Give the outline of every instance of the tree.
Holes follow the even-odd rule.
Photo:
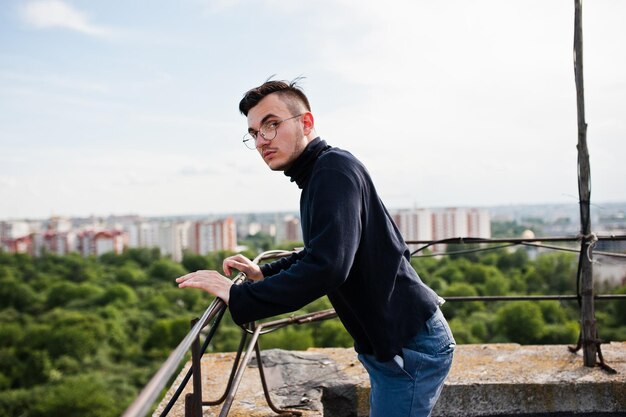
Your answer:
[[[508,271],[512,269],[524,269],[528,262],[528,251],[524,248],[519,248],[514,252],[502,251],[499,256],[496,265],[499,269],[504,271]]]
[[[116,271],[117,280],[122,283],[132,286],[137,286],[146,282],[148,277],[146,273],[136,262],[132,261],[126,261],[123,265],[119,267]]]
[[[252,251],[261,252],[266,251],[270,249],[274,243],[274,238],[268,234],[264,232],[258,232],[257,234],[247,236],[239,243],[245,246]]]
[[[56,307],[63,307],[73,302],[78,302],[84,305],[91,305],[98,297],[102,295],[103,290],[94,284],[86,283],[77,284],[69,281],[65,281],[53,285],[50,289],[46,301],[46,307],[50,309]]]
[[[575,344],[578,338],[579,332],[579,324],[575,321],[569,321],[562,324],[547,324],[540,338],[536,343],[545,344]]]
[[[611,302],[611,306],[614,312],[614,322],[619,325],[624,325],[626,322],[626,301],[617,299]],[[626,284],[613,292],[616,294],[626,294]]]
[[[160,319],[153,323],[150,333],[144,345],[146,349],[153,349],[160,350],[164,349],[168,350],[176,347],[190,330],[191,328],[190,321],[189,319],[178,317],[180,318],[166,319]]]
[[[156,248],[132,248],[126,249],[123,255],[124,258],[135,262],[142,267],[145,268],[149,267],[153,263],[161,258],[160,249],[155,247]]]
[[[457,263],[453,263],[448,261],[449,262],[442,262],[442,265],[432,273],[428,280],[432,280],[438,277],[442,278],[448,283],[455,283],[464,281],[464,275],[462,271],[459,267]]]
[[[187,273],[184,267],[177,263],[171,260],[167,259],[161,259],[153,262],[148,270],[148,276],[152,279],[168,282],[170,282],[173,286],[176,278],[183,275]]]
[[[442,307],[442,311],[446,317],[453,318],[458,316],[465,317],[469,316],[473,312],[480,311],[485,308],[483,301],[474,301],[472,302],[455,302],[445,303]],[[442,294],[443,297],[450,296],[477,296],[478,293],[475,287],[470,284],[464,283],[452,283]]]
[[[185,252],[183,257],[182,264],[186,270],[191,271],[205,270],[209,269],[209,260],[205,257],[201,255],[189,252]]]
[[[11,322],[6,323],[0,323],[0,347],[5,347],[16,346],[20,343],[23,334],[21,326],[17,323]]]
[[[96,280],[99,272],[98,269],[98,265],[94,263],[92,258],[82,258],[79,254],[73,253],[66,256],[64,259],[66,263],[68,271],[68,275],[66,277],[75,282],[83,282]]]
[[[16,364],[17,371],[13,376],[13,387],[26,388],[45,383],[48,381],[52,368],[52,364],[47,351],[42,351],[26,349],[16,349]]]
[[[555,292],[559,294],[574,293],[576,286],[576,281],[577,257],[571,254],[563,253],[552,253],[548,254],[543,254],[538,257],[535,263],[535,269],[530,269],[527,276],[528,280],[528,287],[529,291],[540,293],[548,293]]]
[[[41,302],[41,297],[26,283],[20,282],[13,278],[6,278],[1,280],[0,281],[0,309],[11,307],[19,311],[30,311]]]
[[[489,274],[485,280],[485,282],[479,287],[482,295],[491,296],[506,295],[509,290],[509,281],[496,269],[493,274]]]
[[[46,417],[53,416],[76,417],[113,417],[122,413],[124,404],[120,404],[111,392],[104,379],[100,374],[92,373],[83,375],[70,377],[64,379],[58,383],[45,387],[40,394],[35,396],[38,400],[32,404],[28,417]]]
[[[318,327],[314,329],[313,334],[314,346],[323,347],[351,347],[354,343],[352,338],[343,325],[338,319],[333,319],[331,320],[326,320],[320,323]]]
[[[520,301],[518,302],[512,302],[499,309],[497,313],[500,333],[506,336],[510,341],[522,344],[529,344],[539,342],[545,330],[545,323],[539,306],[535,303],[527,301]]]
[[[110,286],[106,289],[104,293],[100,299],[100,303],[104,305],[107,304],[118,304],[124,306],[133,305],[137,303],[138,301],[137,295],[133,289],[127,285],[119,283]]]
[[[557,301],[539,301],[537,304],[541,310],[542,316],[544,320],[547,324],[553,324],[557,325],[564,324],[568,321],[567,313],[563,305],[562,305]]]
[[[264,349],[278,348],[290,350],[305,350],[313,346],[313,339],[311,327],[296,327],[291,326],[282,328],[274,332],[263,335],[259,342],[260,346]]]
[[[106,327],[103,319],[96,315],[59,309],[56,309],[44,316],[43,319],[48,322],[50,327],[43,341],[44,345],[52,358],[57,358],[61,356],[66,355],[73,357],[80,361],[85,359],[87,356],[94,355],[101,346],[101,341],[106,339]]]

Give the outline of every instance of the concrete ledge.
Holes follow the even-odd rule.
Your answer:
[[[571,354],[563,345],[522,346],[514,344],[462,345],[457,347],[452,369],[438,404],[433,413],[433,417],[481,416],[546,415],[626,415],[626,342],[602,345],[602,352],[607,363],[619,373],[612,375],[598,368],[584,368],[581,354]],[[369,380],[352,349],[311,349],[305,352],[275,350],[263,351],[264,365],[273,400],[279,407],[291,407],[302,411],[304,416],[359,417],[368,415]],[[246,371],[229,416],[265,417],[275,416],[265,401],[256,366],[252,364]],[[220,398],[227,383],[235,353],[206,355],[202,362],[203,400]],[[158,416],[186,372],[187,365],[153,415]],[[183,395],[169,415],[179,417],[184,416]],[[204,416],[218,416],[221,406],[204,407]],[[185,392],[191,389],[190,383]]]
[[[626,412],[626,342],[603,345],[602,350],[606,362],[619,373],[612,375],[599,368],[584,367],[581,353],[571,354],[565,345],[522,346],[515,344],[465,345],[459,347],[452,370],[434,414],[438,416],[472,416],[559,413],[609,413]]]

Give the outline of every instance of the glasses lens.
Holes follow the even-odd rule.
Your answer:
[[[248,148],[252,150],[255,150],[256,148],[256,141],[254,137],[250,134],[248,133],[244,135],[243,140],[244,145]]]
[[[280,122],[269,122],[261,128],[261,133],[264,139],[270,141],[274,139],[276,137],[277,133],[277,127],[279,126]]]

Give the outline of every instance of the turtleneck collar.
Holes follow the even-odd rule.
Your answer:
[[[286,176],[290,177],[291,182],[295,182],[301,190],[306,186],[310,177],[314,164],[321,152],[331,147],[323,140],[319,137],[317,137],[306,146],[302,153],[284,173]]]

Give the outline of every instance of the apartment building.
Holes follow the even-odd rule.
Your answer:
[[[230,217],[225,219],[214,221],[198,221],[193,223],[189,235],[189,249],[191,252],[204,255],[210,252],[221,250],[235,251],[237,246],[237,228],[234,220]]]
[[[491,222],[490,215],[487,210],[471,208],[446,208],[444,209],[408,209],[395,211],[392,216],[402,235],[406,241],[423,240],[439,240],[456,237],[470,237],[491,238]],[[446,249],[445,245],[436,245],[431,249],[436,252]],[[412,251],[422,245],[409,245]]]

